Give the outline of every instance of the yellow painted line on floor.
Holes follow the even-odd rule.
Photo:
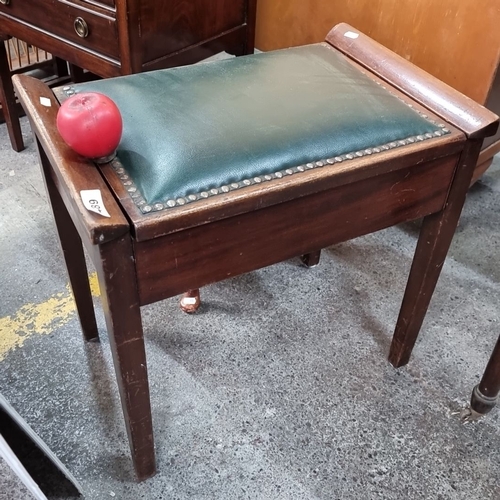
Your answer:
[[[5,358],[6,354],[13,349],[17,347],[21,347],[27,339],[35,335],[44,335],[49,334],[57,328],[69,322],[76,311],[76,306],[68,283],[65,291],[54,295],[44,302],[37,304],[27,304],[21,307],[14,315],[0,318],[0,361]],[[89,276],[92,295],[95,297],[99,296],[99,287],[96,273]]]

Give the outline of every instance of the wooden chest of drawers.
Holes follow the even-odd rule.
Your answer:
[[[190,63],[202,59],[222,50],[237,55],[253,52],[256,0],[0,0],[0,34],[15,37],[48,51],[61,58],[103,77],[122,75]]]

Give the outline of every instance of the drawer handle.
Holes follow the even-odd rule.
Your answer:
[[[74,22],[74,27],[75,31],[79,37],[84,38],[88,37],[89,31],[88,26],[86,22],[83,18],[79,17],[77,17]],[[7,1],[11,1],[9,0],[4,0]]]
[[[10,0],[0,0],[0,4],[7,5],[10,3]]]

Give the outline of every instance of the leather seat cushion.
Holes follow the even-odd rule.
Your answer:
[[[73,86],[77,92],[96,91],[106,94],[116,102],[122,113],[124,129],[118,152],[120,161],[148,204],[184,197],[312,162],[383,145],[390,142],[438,131],[438,127],[421,116],[413,109],[348,63],[342,55],[322,43],[249,56],[92,82]]]

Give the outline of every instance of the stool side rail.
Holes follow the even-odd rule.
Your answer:
[[[326,37],[326,42],[409,96],[434,112],[463,131],[471,138],[482,138],[496,134],[499,118],[489,110],[400,56],[394,53],[374,40],[344,22],[335,26]]]
[[[26,113],[30,118],[31,126],[52,165],[52,171],[56,178],[54,179],[76,226],[83,240],[95,245],[118,238],[129,231],[129,224],[122,211],[99,172],[91,162],[84,159],[68,147],[63,141],[56,127],[56,118],[59,105],[50,88],[38,79],[23,75],[14,75],[13,81],[16,92]],[[86,209],[81,199],[80,190],[99,189],[106,209],[111,214],[109,218],[91,212]],[[41,98],[46,98],[50,101],[50,107],[41,103]]]

